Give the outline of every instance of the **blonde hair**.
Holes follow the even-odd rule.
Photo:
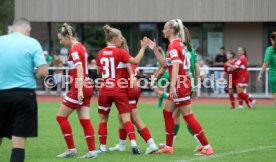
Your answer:
[[[125,51],[129,52],[129,48],[126,40],[125,37],[122,36],[123,40],[121,47],[121,48],[127,50]]]
[[[175,33],[176,36],[181,39],[182,42],[185,42],[185,37],[184,26],[181,20],[179,19],[175,19],[168,21],[168,22],[170,26],[170,27],[174,29]]]
[[[59,33],[58,34],[65,37],[68,35],[70,39],[75,38],[76,37],[76,33],[73,27],[68,24],[69,23],[64,23],[61,28]]]
[[[122,35],[120,30],[119,30],[115,28],[110,27],[109,25],[105,25],[103,28],[103,29],[105,33],[106,38],[106,42],[112,42],[113,38],[117,37],[118,36]]]

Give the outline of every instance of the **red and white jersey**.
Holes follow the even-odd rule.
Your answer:
[[[128,60],[132,57],[126,50],[110,46],[103,49],[98,53],[96,61],[96,65],[100,68],[102,74],[103,84],[106,85],[101,88],[104,89],[108,91],[121,90],[123,89],[117,85],[118,81],[118,80],[122,78],[127,79],[126,76],[128,75],[127,66]]]
[[[228,64],[228,63],[233,66],[235,66],[237,61],[237,59],[233,59],[232,61],[228,60],[224,65],[224,73],[225,71],[228,75],[232,75],[232,78],[236,77],[236,70],[235,70],[232,68],[225,65]]]
[[[237,67],[236,72],[236,76],[239,77],[244,75],[248,75],[247,66],[248,68],[248,61],[247,59],[244,55],[242,56],[236,61],[235,66]]]
[[[174,62],[178,62],[179,64],[179,70],[178,75],[181,76],[189,77],[188,70],[188,64],[189,58],[185,55],[186,53],[185,47],[182,42],[178,39],[174,39],[169,45],[168,48],[168,52],[167,59],[166,57],[169,72],[170,76],[170,79],[172,79],[172,65]]]
[[[69,67],[69,73],[73,80],[72,86],[74,82],[75,83],[77,76],[77,70],[76,68],[78,64],[82,65],[84,74],[83,73],[84,79],[88,78],[87,58],[88,56],[87,52],[85,48],[82,44],[78,42],[79,43],[73,44],[69,51],[69,55],[67,63]],[[71,87],[75,87],[75,88],[77,87],[73,86]]]

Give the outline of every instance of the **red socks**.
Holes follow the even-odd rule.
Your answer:
[[[165,110],[163,110],[164,122],[165,122],[166,138],[166,146],[172,147],[173,143],[174,133],[174,121],[172,113],[173,114],[172,112],[169,112]]]
[[[235,101],[234,94],[229,94],[229,98],[231,103],[231,108],[234,109],[235,107]]]
[[[83,128],[86,139],[86,140],[88,147],[89,151],[91,151],[95,150],[95,144],[94,129],[91,123],[90,119],[80,119],[80,122]]]
[[[242,93],[238,93],[238,100],[239,106],[242,106],[243,104],[243,98],[241,97],[243,97]]]
[[[72,132],[72,129],[69,122],[68,123],[68,119],[65,117],[57,116],[56,119],[59,124],[63,135],[66,142],[67,146],[68,149],[72,149],[75,148]]]
[[[120,128],[119,131],[119,139],[122,140],[126,140],[127,136],[127,134],[126,129],[122,128]]]
[[[249,108],[252,108],[252,105],[250,103],[254,100],[246,93],[243,92],[238,94],[238,98],[241,99],[241,104],[239,105],[242,105],[242,102],[244,99]],[[240,100],[239,101],[240,103]]]
[[[188,114],[190,115],[186,115],[185,114],[184,119],[186,122],[189,127],[190,125],[190,127],[194,133],[195,134],[202,145],[203,146],[204,146],[208,145],[208,141],[201,126],[194,116],[193,114]]]
[[[136,140],[136,137],[134,127],[131,121],[126,121],[128,122],[124,123],[125,127],[125,129],[129,138],[129,140]]]
[[[107,123],[100,123],[99,126],[98,130],[99,140],[101,145],[106,145],[107,135]]]
[[[143,128],[140,132],[140,136],[145,140],[146,143],[150,138],[151,140],[151,135],[147,127]]]

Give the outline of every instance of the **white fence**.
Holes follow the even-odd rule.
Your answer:
[[[250,73],[250,80],[249,85],[247,89],[248,92],[252,94],[257,94],[261,97],[270,97],[268,79],[268,68],[264,74],[263,79],[263,80],[260,84],[257,80],[257,78],[258,74],[261,69],[262,68],[247,68]],[[139,71],[140,71],[139,77],[144,78],[148,78],[156,71],[157,67],[139,67]],[[204,73],[208,72],[207,77],[211,78],[212,77],[216,78],[215,74],[218,74],[218,72],[223,72],[223,68],[217,68],[212,67],[208,68],[202,68],[201,71],[206,72]],[[208,88],[204,90],[204,87],[198,91],[199,96],[203,95],[208,96],[214,96],[214,94],[217,94],[216,89],[216,87]],[[67,67],[50,67],[48,68],[51,76],[54,70],[64,70],[63,74],[66,76],[70,75],[69,74],[69,68]],[[39,81],[38,82],[38,86],[37,90],[39,95],[43,95],[45,91],[45,87],[42,80],[41,80]],[[149,92],[148,94],[155,91],[152,90],[154,89],[148,88],[144,88],[143,91]],[[68,91],[68,84],[66,84],[64,88],[63,86],[62,92],[64,93]],[[95,76],[95,68],[89,68],[89,72],[90,76],[93,71]],[[52,89],[49,91],[53,92],[56,90]],[[215,95],[219,97],[224,95]],[[49,93],[50,95],[53,93]]]

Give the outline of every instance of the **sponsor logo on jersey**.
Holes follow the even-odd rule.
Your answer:
[[[176,51],[175,49],[170,51],[169,51],[171,58],[177,57],[178,55],[177,49]]]

